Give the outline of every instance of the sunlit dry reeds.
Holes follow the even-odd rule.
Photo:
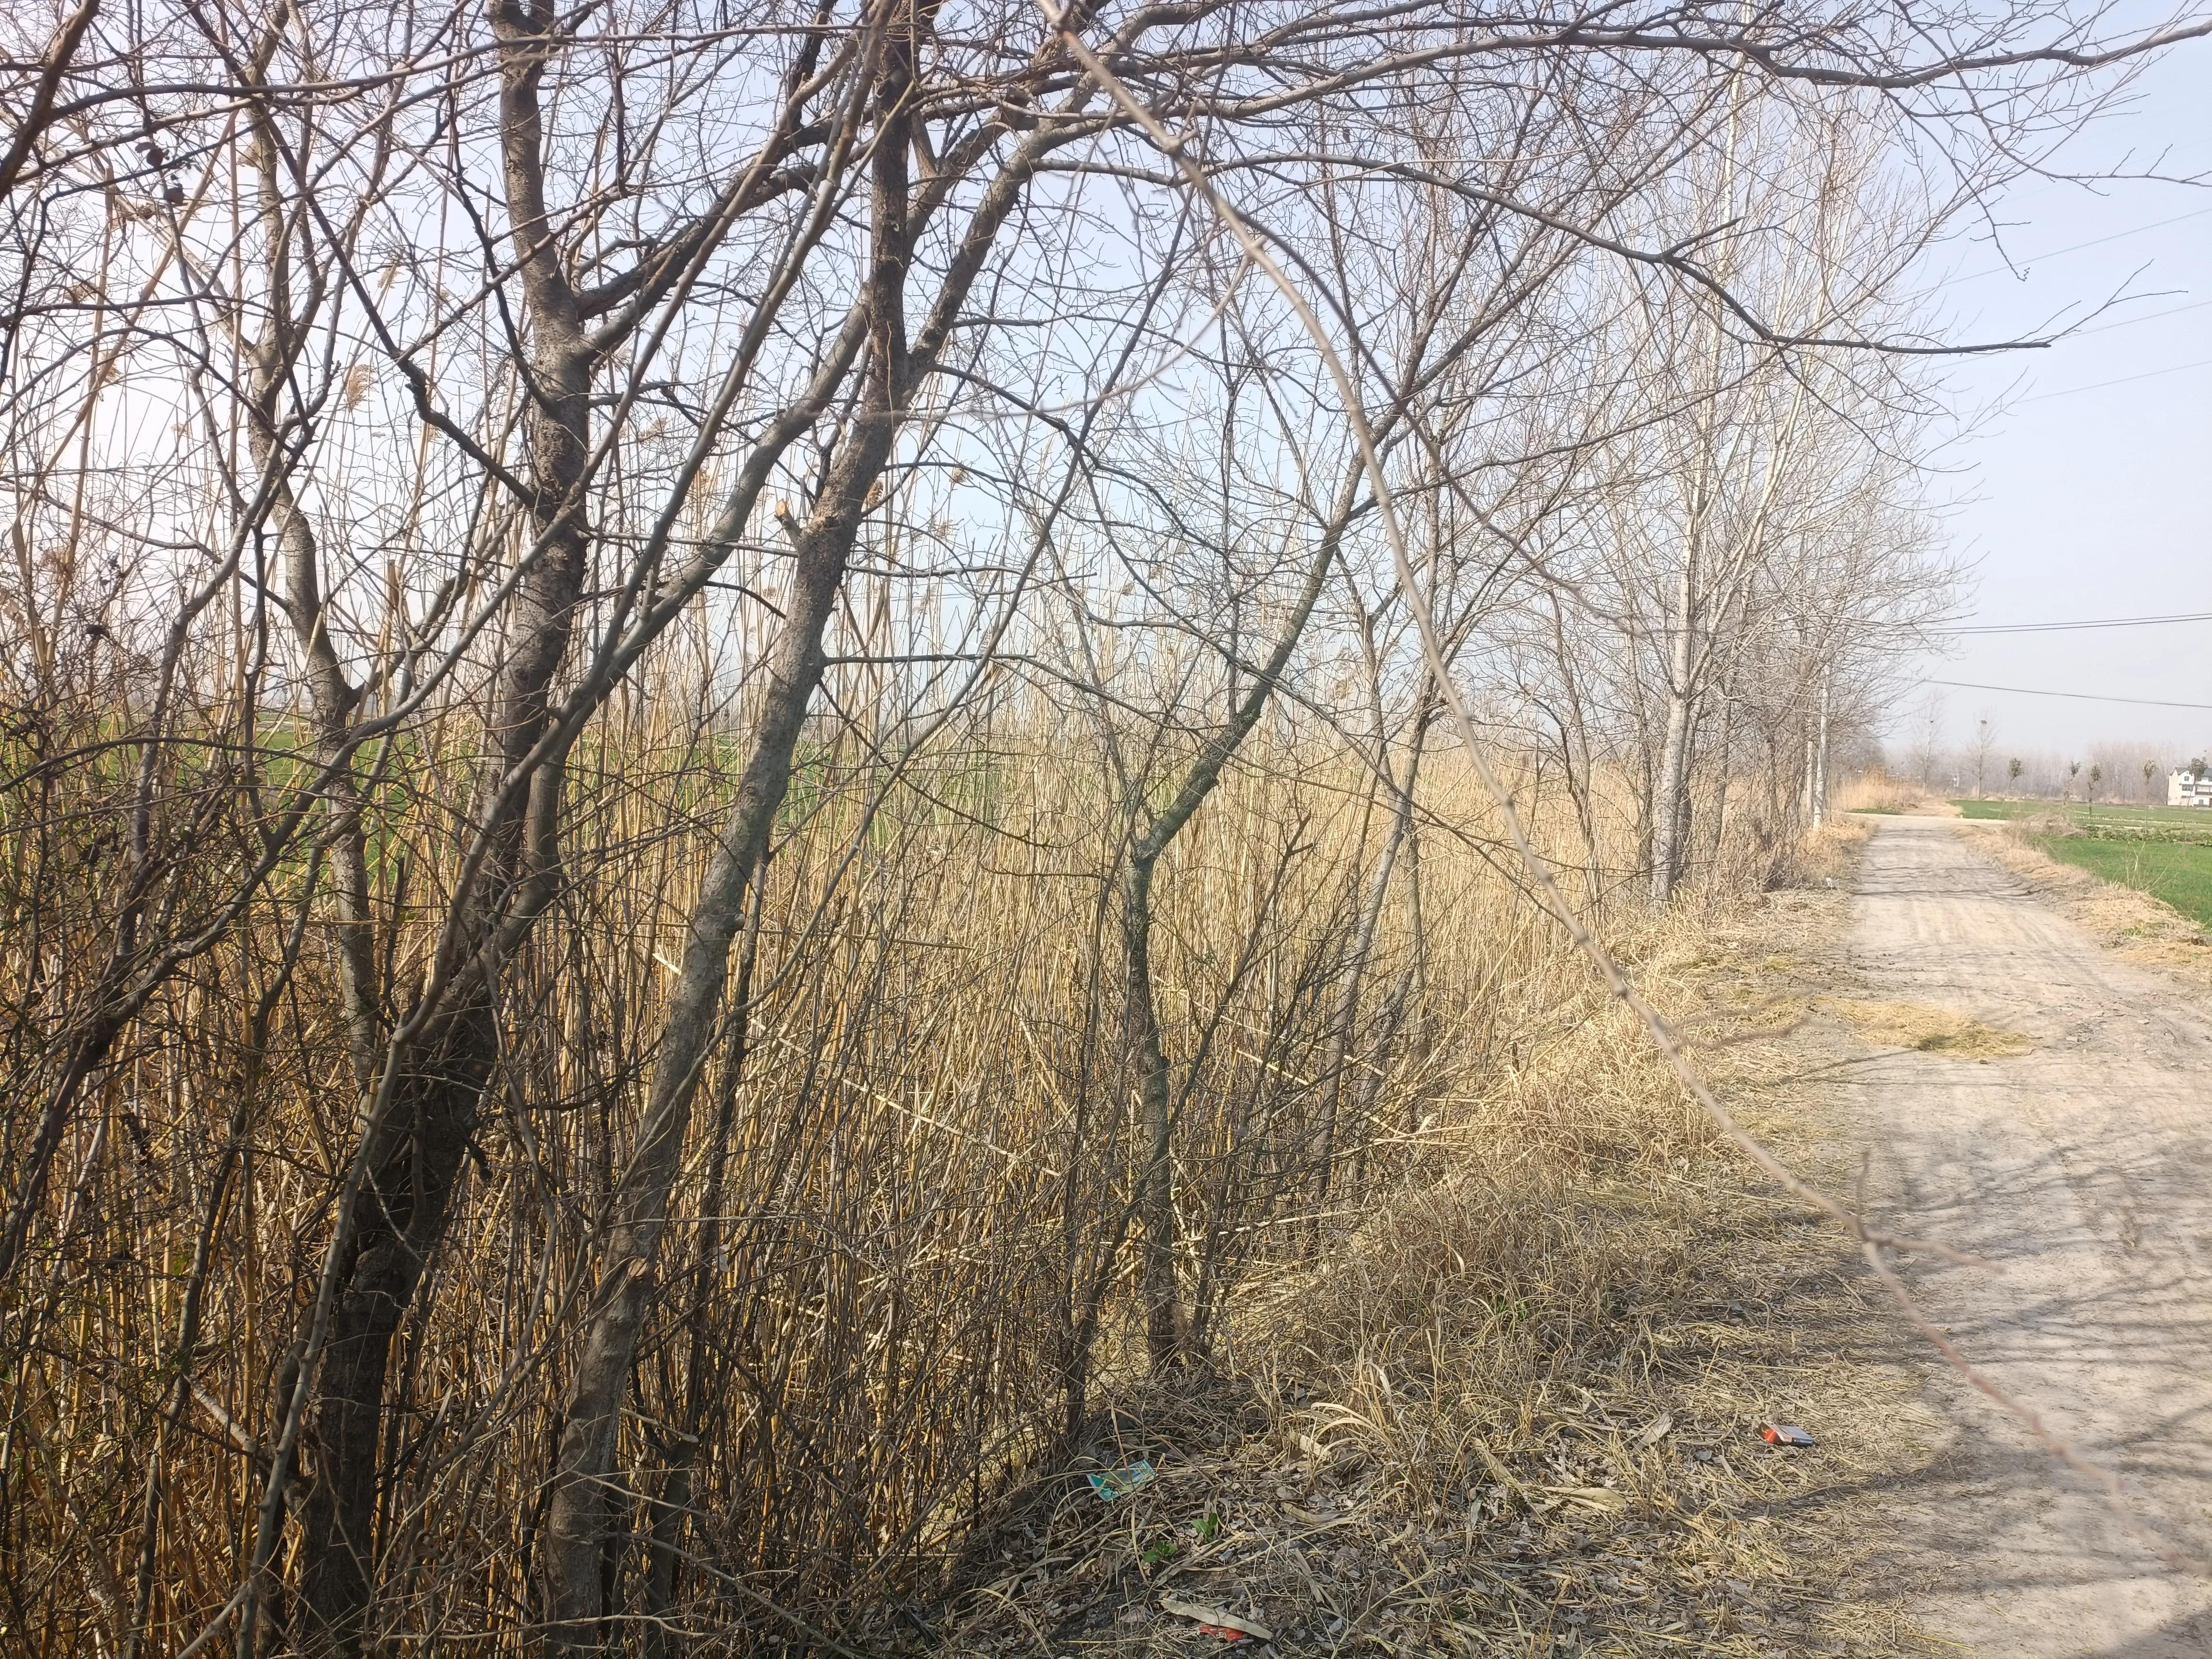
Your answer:
[[[740,955],[754,1015],[719,1047],[686,1146],[665,1279],[623,1432],[625,1544],[609,1563],[654,1627],[743,1641],[914,1632],[949,1584],[972,1523],[1025,1474],[1082,1449],[1094,1413],[1142,1369],[1129,1244],[1134,1158],[1108,919],[1116,847],[1107,785],[1069,734],[1032,710],[906,755],[828,733],[809,746]],[[1224,1352],[1251,1298],[1334,1251],[1388,1376],[1423,1335],[1363,1287],[1367,1255],[1486,1189],[1513,1195],[1497,1236],[1461,1242],[1443,1225],[1422,1247],[1437,1264],[1479,1249],[1508,1309],[1522,1270],[1571,1288],[1594,1241],[1559,1183],[1611,1160],[1662,1161],[1700,1130],[1655,1097],[1647,1060],[1596,1014],[1603,999],[1559,933],[1520,893],[1471,784],[1440,760],[1424,776],[1417,854],[1390,895],[1339,1074],[1328,1075],[1331,1014],[1384,814],[1357,765],[1287,726],[1255,744],[1162,870],[1157,969],[1177,1091],[1176,1205],[1194,1327]],[[9,1626],[52,1652],[122,1649],[143,1575],[154,1652],[181,1645],[222,1607],[266,1468],[264,1438],[325,1234],[356,1102],[327,924],[296,908],[311,871],[304,858],[228,935],[166,982],[129,1025],[67,1137],[32,1238],[37,1270],[10,1310]],[[482,1117],[461,1210],[402,1337],[384,1435],[384,1505],[374,1544],[379,1629],[402,1646],[528,1638],[534,1533],[583,1273],[648,1069],[657,1014],[731,762],[717,732],[658,720],[642,702],[572,767],[577,847],[559,907],[509,969],[497,1087]],[[76,826],[110,821],[83,774],[74,804],[27,785],[10,795],[9,1042],[25,1065],[45,1006],[64,1006],[104,959],[89,927],[104,862]],[[376,900],[401,919],[380,971],[398,988],[422,971],[452,871],[421,777],[443,764],[433,742],[388,754],[370,803]],[[1568,1115],[1517,1080],[1570,1062],[1587,1073],[1585,1103]],[[1565,858],[1589,855],[1540,792],[1530,802]]]

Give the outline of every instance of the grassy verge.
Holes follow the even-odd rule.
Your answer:
[[[974,1589],[939,1653],[1147,1656],[1188,1652],[1197,1622],[1169,1604],[1212,1607],[1264,1622],[1282,1652],[1316,1655],[1889,1654],[1921,1651],[1888,1607],[1864,1505],[1922,1463],[1932,1430],[1903,1370],[1866,1357],[1887,1349],[1844,1240],[1759,1180],[1685,1112],[1678,1092],[1614,1013],[1601,1011],[1530,1054],[1484,1111],[1498,1117],[1462,1146],[1445,1141],[1339,1253],[1282,1278],[1247,1305],[1216,1377],[1125,1402],[1100,1432],[1091,1468],[1151,1465],[1151,1480],[1103,1503],[1073,1470],[1023,1496],[975,1560]],[[1636,949],[1638,977],[1687,1034],[1735,1110],[1816,1177],[1848,1185],[1802,1118],[1805,1042],[1838,975],[1822,955],[1845,914],[1839,893],[1798,891],[1673,927]],[[1764,1443],[1759,1423],[1803,1424],[1820,1444],[1792,1453]],[[1856,830],[1839,825],[1810,863],[1840,869]],[[1542,1155],[1495,1156],[1506,1117]]]
[[[2032,803],[1978,799],[1960,799],[1953,801],[1963,817],[1972,820],[2009,820]]]
[[[1962,799],[1954,803],[1967,819],[2007,823],[2014,838],[2053,860],[2081,869],[2100,878],[2148,894],[2203,927],[2212,927],[2212,813],[2192,808],[2131,808],[2077,803]]]
[[[2014,823],[1968,830],[1981,848],[2035,892],[2095,937],[2100,944],[2143,965],[2162,969],[2212,991],[2212,939],[2197,916],[2122,879],[2106,879],[2081,862],[2061,860],[2058,843],[2080,843],[2086,838],[2039,835],[2028,825]],[[2124,843],[2100,842],[2091,845],[2109,849],[2103,856],[2114,857],[2135,849]],[[2149,851],[2191,853],[2196,849],[2153,848]],[[2148,874],[2144,865],[2120,873]]]
[[[2134,807],[2086,803],[2038,800],[1960,799],[1951,802],[1962,817],[1971,820],[2040,823],[2067,825],[2083,832],[2113,836],[2212,843],[2212,811],[2184,807]]]
[[[2212,845],[2111,839],[2080,835],[2044,835],[2030,837],[2032,844],[2052,859],[2087,871],[2100,878],[2144,892],[2189,916],[2202,926],[2212,927]]]

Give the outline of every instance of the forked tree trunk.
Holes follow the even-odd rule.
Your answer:
[[[1179,1231],[1175,1203],[1171,1079],[1158,1022],[1151,951],[1153,880],[1160,859],[1217,785],[1223,769],[1264,713],[1324,587],[1341,536],[1352,518],[1360,474],[1350,473],[1324,530],[1297,603],[1230,720],[1201,748],[1168,805],[1152,818],[1133,844],[1121,885],[1124,984],[1124,1037],[1142,1137],[1143,1159],[1137,1177],[1137,1210],[1143,1235],[1142,1285],[1150,1364],[1156,1375],[1179,1369],[1189,1360],[1176,1260]]]
[[[588,463],[588,399],[597,355],[586,338],[545,200],[538,87],[557,25],[550,9],[520,0],[495,0],[489,12],[500,47],[501,165],[532,342],[523,441],[532,557],[517,586],[503,655],[487,718],[489,756],[479,777],[475,830],[487,845],[481,876],[463,900],[462,949],[471,956],[512,910],[520,885],[550,869],[561,781],[558,760],[541,763],[520,790],[515,783],[548,727],[550,690],[567,653],[587,564],[586,532],[578,498]],[[373,1586],[381,1424],[392,1346],[443,1234],[498,1050],[495,990],[465,969],[451,997],[398,1063],[399,1091],[371,1149],[312,1402],[312,1474],[303,1508],[301,1645],[309,1653],[348,1656],[360,1652]]]
[[[549,1641],[562,1652],[595,1651],[607,1645],[615,1510],[629,1501],[618,1479],[620,1419],[641,1336],[657,1289],[656,1266],[696,1088],[722,1021],[730,950],[744,911],[750,877],[763,860],[810,702],[826,667],[823,637],[872,491],[884,472],[912,390],[933,368],[1000,233],[1043,158],[1078,134],[1074,126],[1026,137],[986,190],[966,225],[922,330],[908,350],[903,295],[915,227],[909,223],[915,26],[911,21],[886,44],[875,94],[878,135],[872,160],[872,260],[863,302],[868,343],[862,405],[836,454],[815,511],[793,533],[794,575],[749,758],[688,923],[686,945],[663,1026],[647,1105],[617,1180],[609,1229],[599,1249],[598,1292],[585,1316],[551,1477],[544,1558]]]

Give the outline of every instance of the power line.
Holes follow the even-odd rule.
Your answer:
[[[2196,703],[2094,694],[2087,694],[1951,681],[1930,678],[1922,683],[1956,689],[1966,689],[2079,700],[2099,701],[2187,709],[2212,710],[2212,703]]]
[[[1954,636],[2021,634],[2212,622],[2212,611],[2204,612],[2033,623],[1974,625],[1944,628],[1935,631]]]
[[[2015,406],[2064,396],[2118,386],[2212,365],[2212,359],[2206,359],[2098,383],[2037,394],[2015,400]]]
[[[1930,291],[1993,275],[2011,274],[2024,267],[2031,267],[2043,261],[2104,245],[2212,213],[2212,208],[2201,208],[2187,213],[2138,226],[2008,264],[1948,278],[1933,285]]]

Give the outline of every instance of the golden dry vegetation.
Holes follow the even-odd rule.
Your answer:
[[[1096,1451],[1103,1466],[1145,1458],[1159,1474],[1130,1495],[1101,1503],[1079,1475],[1038,1482],[1011,1505],[948,1653],[1164,1654],[1185,1651],[1195,1625],[1168,1600],[1251,1615],[1291,1652],[1401,1654],[1920,1654],[1874,1522],[1881,1492],[1927,1463],[1942,1433],[1847,1240],[1765,1187],[1681,1104],[1679,1091],[1618,1009],[1593,1003],[1540,1058],[1466,1098],[1421,1178],[1387,1193],[1329,1255],[1261,1274],[1231,1328],[1220,1389],[1196,1397],[1136,1391],[1122,1402]],[[1733,1109],[1814,1177],[1847,1186],[1851,1172],[1796,1079],[1821,1060],[1859,1050],[1832,996],[1844,900],[1827,886],[1734,896],[1671,915],[1620,941],[1644,984],[1694,1040]],[[1819,836],[1801,873],[1816,882],[1844,873],[1863,828],[1846,823]],[[1757,1433],[1775,1420],[1813,1426],[1817,1447],[1780,1452]]]
[[[2028,1053],[2033,1044],[2024,1034],[1997,1029],[1952,1009],[1917,1003],[1828,997],[1822,1003],[1870,1043],[1984,1059]]]
[[[1424,779],[1419,860],[1387,908],[1342,1074],[1324,1071],[1352,907],[1376,834],[1373,794],[1350,769],[1257,744],[1162,872],[1158,969],[1180,1091],[1176,1158],[1182,1283],[1212,1360],[1173,1386],[1147,1380],[1127,1223],[1133,1162],[1101,918],[1112,854],[1095,794],[1055,744],[1033,734],[888,775],[858,744],[817,752],[803,769],[745,947],[754,1017],[718,1049],[684,1154],[667,1295],[647,1337],[622,1445],[626,1478],[687,1524],[686,1626],[735,1636],[976,1649],[1149,1605],[1146,1551],[1195,1590],[1212,1561],[1324,1650],[1365,1640],[1472,1651],[1622,1626],[1654,1639],[1751,1628],[1834,1582],[1758,1504],[1856,1478],[1852,1452],[1771,1455],[1746,1437],[1762,1414],[1837,1419],[1799,1329],[1808,1306],[1855,1310],[1827,1241],[1756,1193],[1502,859],[1472,783],[1441,762]],[[51,1628],[107,1641],[144,1559],[155,1630],[178,1640],[216,1616],[267,1463],[257,1432],[312,1273],[353,1105],[326,926],[299,927],[281,886],[237,942],[192,961],[127,1036],[64,1150],[10,1435],[15,1584]],[[398,1366],[380,1619],[392,1643],[434,1645],[526,1600],[541,1445],[560,1407],[553,1367],[622,1144],[720,781],[713,739],[642,726],[576,768],[574,809],[607,851],[516,963],[506,1086]],[[1747,813],[1691,902],[1608,907],[1613,942],[1730,1079],[1749,1088],[1779,1063],[1762,1041],[1794,985],[1787,959],[1755,948],[1765,881],[1820,880],[1849,829],[1793,848]],[[10,899],[45,940],[8,958],[15,996],[72,962],[62,889],[18,884]],[[1066,1480],[1155,1446],[1161,1477],[1125,1504],[1093,1508]],[[1546,842],[1571,861],[1632,869],[1631,848],[1583,846],[1558,802],[1525,793]],[[447,874],[428,856],[379,866],[378,882],[434,892]],[[401,928],[386,972],[404,981],[430,941]],[[1048,1571],[1009,1541],[1072,1530]],[[1321,1538],[1328,1589],[1304,1593]],[[614,1571],[648,1571],[643,1542]]]

